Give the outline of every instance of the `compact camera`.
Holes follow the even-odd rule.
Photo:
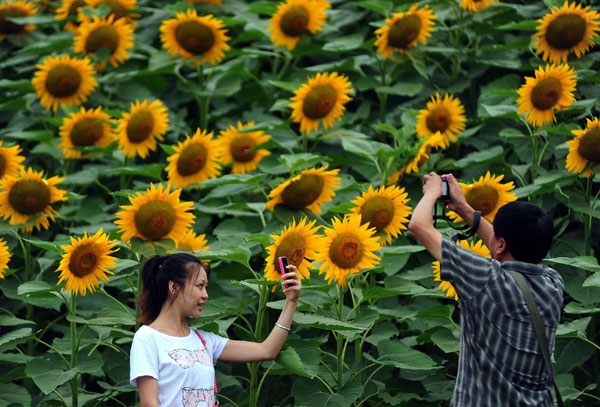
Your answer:
[[[450,194],[449,187],[448,183],[446,179],[442,178],[442,194],[440,198],[441,201],[446,202],[450,201]]]

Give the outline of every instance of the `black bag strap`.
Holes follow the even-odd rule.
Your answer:
[[[525,278],[522,274],[514,270],[509,270],[517,283],[522,292],[525,301],[531,317],[538,341],[556,393],[557,405],[560,407],[564,407],[564,403],[562,399],[554,379],[554,372],[550,356],[550,350],[539,311],[534,299],[533,295]]]

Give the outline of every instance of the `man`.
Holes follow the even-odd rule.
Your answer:
[[[491,252],[492,259],[484,258],[462,248],[436,230],[433,225],[432,211],[442,193],[442,179],[434,172],[424,176],[423,196],[414,211],[408,229],[441,264],[441,279],[452,283],[460,299],[460,342],[457,380],[450,405],[456,407],[553,407],[550,376],[541,352],[531,319],[520,289],[508,270],[513,269],[524,274],[540,312],[551,351],[554,347],[554,336],[559,323],[564,287],[562,277],[550,267],[537,264],[545,257],[552,243],[553,224],[546,212],[532,203],[512,202],[500,208],[492,224],[482,217],[476,232]],[[448,183],[450,198],[448,208],[459,214],[469,225],[473,226],[475,211],[468,203],[457,180],[451,174],[442,176]]]

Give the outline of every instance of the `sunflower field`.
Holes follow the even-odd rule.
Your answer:
[[[451,284],[439,280],[439,266],[407,230],[410,214],[421,196],[422,175],[432,171],[456,175],[470,204],[492,222],[499,207],[517,199],[541,205],[554,219],[554,246],[544,261],[562,274],[566,287],[563,316],[555,340],[556,381],[568,406],[600,406],[600,5],[594,0],[281,0],[0,0],[0,406],[136,406],[137,390],[129,384],[129,350],[139,314],[136,304],[142,261],[152,255],[188,250],[211,262],[212,272],[208,302],[200,319],[191,321],[191,326],[233,338],[260,341],[267,337],[284,302],[275,257],[285,255],[303,277],[303,289],[291,334],[276,361],[217,365],[218,396],[223,406],[298,406],[309,407],[448,406],[457,374],[460,300]],[[449,237],[463,221],[457,214],[449,213],[436,226]],[[459,244],[485,257],[490,253],[477,238]]]

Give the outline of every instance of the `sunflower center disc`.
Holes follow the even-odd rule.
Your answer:
[[[331,85],[318,85],[309,92],[306,97],[303,104],[303,112],[305,116],[311,119],[316,120],[320,119],[328,115],[334,107],[338,96],[336,91]]]
[[[73,16],[77,15],[78,11],[78,9],[84,6],[85,6],[85,1],[81,0],[75,0],[71,5],[68,10],[68,16]]]
[[[419,34],[422,26],[421,19],[415,15],[405,15],[394,23],[390,28],[388,35],[388,44],[393,47],[403,49],[407,48],[411,43],[415,41]]]
[[[281,240],[276,250],[275,259],[276,259],[280,256],[286,256],[290,264],[297,266],[299,266],[304,259],[304,255],[306,248],[306,244],[305,240],[303,236],[297,233],[291,233]],[[276,269],[279,270],[279,267],[276,260]]]
[[[210,28],[198,22],[192,21],[187,21],[178,25],[175,31],[175,37],[179,45],[187,51],[195,55],[203,54],[211,49],[215,43],[214,34]]]
[[[482,185],[475,188],[468,192],[466,198],[469,204],[476,210],[480,210],[483,216],[484,216],[492,212],[496,206],[499,200],[499,195],[497,190],[491,186],[487,185]]]
[[[27,13],[25,11],[15,7],[8,7],[0,11],[0,34],[15,34],[23,31],[24,27],[25,26],[6,20],[6,17],[20,17],[27,16]]]
[[[355,267],[361,260],[363,253],[362,243],[355,234],[347,232],[346,233],[342,233],[335,237],[332,242],[329,251],[329,256],[332,262],[342,269],[350,269]]]
[[[11,189],[9,193],[8,200],[12,208],[21,214],[29,216],[37,213],[45,209],[50,202],[51,193],[48,187],[43,182],[35,180],[20,180]]]
[[[100,3],[107,5],[111,10],[110,14],[114,15],[114,21],[115,21],[126,16],[127,15],[127,11],[123,6],[119,0],[105,0]]]
[[[115,52],[119,43],[119,36],[117,32],[114,27],[110,26],[104,26],[98,28],[91,33],[88,37],[85,44],[85,49],[86,53],[93,53],[105,47],[110,50],[111,55]]]
[[[131,116],[128,122],[126,130],[128,139],[133,143],[139,143],[143,141],[148,138],[151,134],[154,128],[154,118],[151,112],[147,110],[142,110]]]
[[[536,109],[547,110],[555,106],[555,104],[559,101],[562,90],[562,86],[559,79],[552,77],[548,77],[538,82],[533,89],[531,93],[531,102]]]
[[[368,199],[362,207],[360,213],[362,217],[360,224],[369,223],[370,227],[375,227],[378,232],[384,230],[389,224],[393,218],[395,210],[392,200],[385,197],[375,197]]]
[[[156,241],[161,239],[169,233],[173,228],[176,218],[176,214],[174,209],[169,203],[162,201],[151,201],[142,205],[135,214],[134,218],[137,230],[145,237],[152,241]]]
[[[183,176],[189,176],[197,173],[206,166],[207,156],[207,151],[204,145],[200,143],[192,143],[180,153],[180,157],[177,163],[177,172]]]
[[[581,16],[574,14],[566,14],[558,17],[551,22],[548,27],[545,36],[548,43],[552,48],[563,50],[567,50],[576,45],[584,38],[587,26],[586,22]]]
[[[320,196],[324,186],[324,181],[321,176],[314,174],[305,174],[298,180],[293,182],[284,189],[281,195],[282,199],[287,206],[296,209],[301,209],[309,205],[316,200]]]
[[[285,12],[280,21],[280,27],[283,32],[288,36],[295,37],[299,36],[304,33],[307,29],[310,18],[309,13],[307,9],[301,6],[296,5],[291,7]]]
[[[600,127],[595,127],[584,134],[580,140],[578,152],[584,158],[589,161],[600,162]]]
[[[235,161],[240,162],[247,162],[253,160],[256,155],[257,151],[251,151],[256,145],[255,141],[250,137],[246,135],[239,135],[231,142],[230,151]]]
[[[70,271],[77,277],[82,278],[93,272],[98,262],[97,247],[91,243],[87,243],[76,248],[71,255],[69,266]]]
[[[429,130],[433,133],[442,132],[442,133],[448,129],[450,121],[450,113],[447,108],[442,106],[438,106],[433,109],[429,114],[426,119],[426,125]]]
[[[4,154],[0,154],[0,178],[1,180],[4,176],[6,171],[7,164],[7,160]]]
[[[99,120],[90,118],[84,118],[75,124],[70,134],[70,140],[74,146],[90,146],[95,144],[103,135],[103,129],[102,124]]]
[[[76,93],[80,87],[82,79],[78,71],[74,67],[63,65],[59,65],[59,66],[52,68],[48,73],[46,81],[46,88],[51,95],[57,97],[68,97]]]

